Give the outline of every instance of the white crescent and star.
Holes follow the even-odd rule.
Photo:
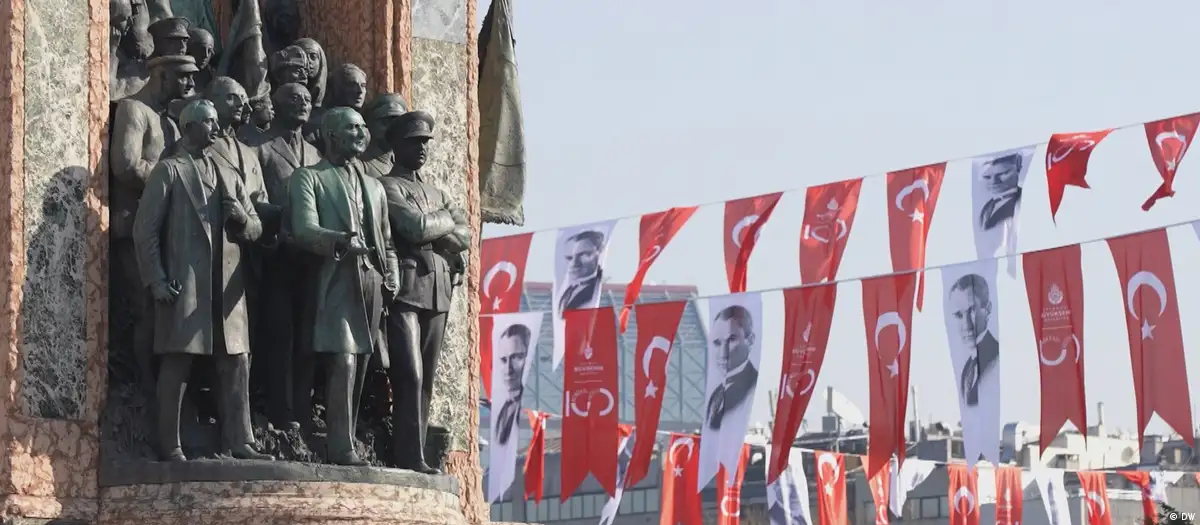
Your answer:
[[[1185,136],[1174,130],[1160,132],[1156,135],[1155,140],[1161,154],[1166,140],[1173,139],[1178,140],[1181,144],[1179,153],[1174,157],[1170,159],[1164,159],[1164,162],[1169,170],[1174,170],[1183,154],[1185,153],[1188,147],[1188,142]]]
[[[826,484],[824,488],[827,494],[833,494],[834,489],[833,484],[840,476],[840,469],[836,460],[832,454],[820,454],[817,459],[817,466],[819,470],[823,464],[828,464],[832,468],[832,472],[831,476],[833,480]]]
[[[926,203],[930,196],[930,192],[927,181],[922,178],[915,180],[911,183],[898,191],[894,203],[897,210],[904,212],[903,200],[919,189],[922,193],[922,203]],[[923,210],[924,206],[919,208],[914,206],[913,211],[909,216],[912,218],[913,222],[923,222],[924,216]]]
[[[1158,296],[1160,304],[1159,316],[1165,313],[1168,297],[1165,285],[1157,275],[1150,271],[1143,270],[1135,273],[1129,280],[1127,284],[1127,306],[1129,314],[1136,320],[1141,320],[1134,302],[1134,296],[1138,289],[1143,286],[1150,287]],[[1141,331],[1142,339],[1153,339],[1153,331],[1156,325],[1150,324],[1147,320],[1143,320]]]
[[[684,437],[673,441],[670,447],[669,454],[674,456],[676,449],[681,446],[686,446],[688,450],[688,454],[684,461],[690,460],[694,450],[694,439],[691,437]]]
[[[651,376],[650,365],[653,358],[654,350],[660,350],[669,358],[671,347],[671,341],[661,336],[654,336],[643,354],[642,362],[644,375],[649,379]],[[646,387],[644,394],[645,398],[655,398],[658,389],[651,378]]]
[[[500,298],[492,295],[491,290],[492,282],[499,273],[504,273],[508,275],[508,280],[504,289],[501,293],[511,290],[517,280],[518,270],[517,266],[513,263],[506,260],[502,260],[493,265],[485,274],[482,283],[484,297],[491,298],[495,297],[494,308],[498,310],[500,303]]]
[[[649,263],[654,261],[661,254],[662,250],[662,245],[655,244],[649,249],[647,254],[642,261]]]
[[[1087,491],[1087,499],[1094,503],[1097,508],[1098,506],[1098,516],[1104,516],[1107,510],[1104,503],[1103,498],[1101,495],[1094,491]]]
[[[1078,145],[1078,151],[1086,151],[1094,147],[1097,143],[1087,135],[1077,135],[1069,138],[1056,149],[1050,156],[1048,169],[1054,165],[1066,159],[1069,155],[1075,151]],[[1066,151],[1062,152],[1065,146]]]
[[[874,332],[874,341],[877,352],[880,347],[879,338],[882,331],[889,326],[896,326],[898,331],[898,345],[896,355],[892,363],[886,366],[893,378],[899,375],[898,360],[907,342],[907,327],[897,311],[890,311],[882,314],[877,319]]]
[[[723,515],[730,517],[740,517],[740,506],[736,500],[731,500],[729,496],[724,496],[721,501],[720,508]],[[726,504],[731,502],[735,504],[734,511],[729,511]]]
[[[736,247],[741,248],[743,240],[743,231],[747,228],[752,226],[759,220],[760,216],[757,214],[751,214],[745,216],[735,223],[731,231],[731,235],[732,241]],[[755,241],[757,241],[760,230],[755,232]]]
[[[1068,352],[1068,343],[1073,342],[1075,347],[1075,362],[1078,363],[1081,357],[1081,353],[1080,349],[1081,345],[1077,336],[1073,332],[1069,338],[1062,340],[1059,354],[1053,359],[1047,358],[1044,348],[1045,343],[1053,339],[1045,338],[1039,345],[1039,355],[1041,363],[1046,366],[1056,366],[1062,363],[1065,359]]]
[[[952,499],[951,506],[956,509],[958,508],[959,501],[965,499],[968,505],[966,511],[962,513],[965,515],[969,515],[973,513],[975,509],[975,498],[971,491],[966,487],[959,487]]]
[[[577,391],[569,397],[569,409],[574,415],[582,417],[588,417],[590,413],[590,399],[587,408],[582,410],[578,407],[577,402],[578,398],[582,395],[586,397],[594,391],[585,390]],[[603,395],[607,401],[607,405],[604,409],[600,411],[599,416],[607,416],[613,409],[615,404],[613,395],[607,388],[598,388],[593,392]]]
[[[797,395],[793,388],[793,379],[797,379],[800,377],[805,377],[808,379],[804,387],[799,393],[800,396],[806,395],[812,391],[816,380],[815,373],[811,368],[799,374],[788,374],[787,379],[784,383],[784,389],[788,397],[793,398]]]

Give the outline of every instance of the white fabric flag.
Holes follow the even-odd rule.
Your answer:
[[[768,516],[770,525],[813,525],[809,504],[808,484],[803,466],[803,459],[807,453],[800,448],[793,448],[790,454],[788,464],[780,473],[779,477],[767,487],[767,494]],[[766,457],[771,457],[769,445],[766,451]],[[769,462],[764,462],[764,469],[768,468]]]
[[[1150,499],[1158,503],[1168,504],[1167,488],[1181,479],[1184,473],[1173,471],[1155,471],[1150,473],[1150,479],[1148,489]]]
[[[617,483],[614,493],[602,508],[599,525],[611,525],[615,520],[623,494],[624,485],[627,469],[632,457],[633,445],[636,440],[636,428],[626,437],[622,438],[618,446]]]
[[[552,291],[552,301],[554,336],[552,363],[556,371],[561,365],[565,349],[565,322],[561,316],[565,310],[596,308],[600,303],[604,278],[604,269],[607,250],[616,220],[569,227],[558,230],[556,245],[554,281]]]
[[[720,466],[725,465],[727,472],[736,472],[739,466],[742,448],[749,424],[751,410],[759,375],[759,363],[762,352],[762,302],[760,293],[742,293],[709,298],[709,341],[706,387],[706,408],[700,443],[699,470],[697,480],[699,491],[715,477]]]
[[[972,181],[973,225],[977,257],[981,259],[1008,255],[1008,275],[1015,277],[1017,260],[1014,256],[1017,251],[1020,210],[1024,182],[1036,149],[1036,145],[1023,148],[1005,151],[978,157],[972,160]]]
[[[937,466],[936,462],[912,458],[906,459],[901,466],[897,469],[897,461],[894,456],[891,461],[891,485],[889,506],[893,514],[900,517],[904,516],[903,510],[909,492],[913,490],[932,474]]]
[[[489,502],[496,502],[514,481],[516,460],[520,446],[520,421],[523,417],[522,402],[523,389],[535,359],[538,338],[543,320],[543,312],[522,312],[493,315],[492,346],[492,390],[490,403],[489,472],[487,490]]]
[[[946,267],[941,270],[943,281],[943,309],[954,373],[954,382],[958,393],[966,463],[972,469],[981,456],[995,464],[999,464],[1001,437],[1000,408],[1001,383],[1000,378],[999,308],[996,283],[997,277],[997,260],[989,259]]]
[[[1067,501],[1067,493],[1064,482],[1064,475],[1065,471],[1061,469],[1035,468],[1032,472],[1045,508],[1049,525],[1071,525],[1070,508]]]

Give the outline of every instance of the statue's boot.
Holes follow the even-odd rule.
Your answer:
[[[183,462],[187,461],[187,458],[182,451],[180,447],[176,447],[162,454],[161,455],[161,461],[166,462]]]
[[[420,473],[432,475],[441,474],[440,470],[430,467],[426,462],[424,457],[423,434],[420,424],[416,425],[407,425],[402,428],[397,428],[395,432],[395,462],[398,468],[410,470]]]
[[[237,459],[250,460],[257,460],[272,461],[276,458],[270,455],[256,451],[250,444],[242,444],[231,447],[230,452],[233,457]]]
[[[362,460],[354,450],[350,450],[339,452],[332,451],[327,449],[326,459],[329,463],[346,466],[365,466],[369,465],[366,461]]]

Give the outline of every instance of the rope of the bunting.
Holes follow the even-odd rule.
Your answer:
[[[1025,254],[1051,250],[1068,246],[1093,244],[1115,238],[1138,234],[1161,229],[1168,229],[1191,224],[1200,220],[1200,216],[1164,225],[1156,226],[1103,237],[1097,237],[1077,242],[1021,252],[1011,255],[1003,255],[978,258],[926,267],[919,269],[882,273],[870,275],[836,279],[821,282],[777,287],[745,291],[740,294],[759,294],[792,289],[832,285],[838,285],[846,283],[896,275],[904,275],[937,270],[972,262],[981,261],[1002,260],[1021,257]],[[701,295],[682,301],[702,300],[731,295],[740,295],[729,293]],[[479,313],[479,317],[514,315],[514,313]],[[652,304],[662,302],[677,302],[677,300],[666,300],[664,301],[639,301],[631,304]],[[623,304],[612,304],[612,308],[622,308]],[[546,313],[553,313],[549,310],[545,310]],[[530,312],[539,312],[535,310]]]
[[[862,454],[839,452],[803,447],[788,447],[803,453],[815,454],[828,452],[849,456],[867,457]],[[1108,474],[1117,474],[1121,472],[1130,472],[1130,470],[1106,469],[1059,469],[1065,472],[1102,472]],[[909,457],[908,460],[916,460],[929,462],[939,467],[945,467],[951,465],[960,465],[965,464],[965,460],[961,462],[949,462],[923,459],[918,457]],[[702,436],[693,433],[656,430],[656,436],[670,436],[675,434],[689,436],[702,440]],[[548,419],[554,419],[559,420],[563,419],[562,415],[544,411],[529,409],[525,410],[542,414]],[[1164,472],[1191,472],[1186,470],[1175,470],[1168,468],[1157,469]],[[1049,467],[1019,467],[1023,470],[1052,469]],[[995,464],[995,468],[1019,465]],[[636,425],[628,425],[632,428],[636,429]],[[832,439],[840,440],[841,436]]]
[[[987,154],[1047,145],[1050,141],[1046,140],[1016,147],[1006,148],[968,156],[963,156],[922,164],[917,164],[910,167],[918,167],[935,164],[960,162],[974,159]],[[699,208],[713,206],[739,199],[774,193],[794,193],[804,190],[815,185],[805,185],[777,192],[765,192],[739,197],[716,200],[694,205]],[[1162,118],[1139,122],[1131,123],[1111,128],[1097,128],[1090,131],[1098,131],[1102,129],[1108,129],[1114,132],[1145,125],[1147,123],[1193,114],[1194,113],[1181,113]],[[566,226],[523,231],[516,234],[509,234],[485,238],[481,240],[487,240],[531,233],[539,233],[551,231],[556,231]],[[588,224],[597,222],[618,221],[640,218],[643,214],[638,213],[610,218],[605,220],[576,223],[572,225]],[[886,176],[890,172],[875,173],[856,178],[864,181]],[[855,178],[824,182],[816,185],[832,184],[856,179]]]

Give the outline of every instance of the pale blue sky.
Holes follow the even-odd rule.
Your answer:
[[[529,163],[525,228],[485,226],[485,238],[535,230],[526,280],[552,280],[554,228],[868,175],[839,277],[845,279],[889,272],[883,172],[976,155],[1044,141],[1052,134],[1126,125],[1200,110],[1200,69],[1194,67],[1196,45],[1181,21],[1200,19],[1200,3],[1184,0],[1141,2],[1034,1],[807,2],[792,0],[517,0],[515,14]],[[1115,132],[1092,154],[1089,191],[1069,187],[1055,226],[1050,220],[1042,148],[1029,172],[1021,221],[1021,252],[1056,246],[1192,219],[1200,199],[1200,158],[1185,158],[1176,183],[1177,195],[1144,214],[1139,207],[1160,183],[1140,127]],[[1121,288],[1106,244],[1084,245],[1086,378],[1090,421],[1094,423],[1096,402],[1105,402],[1108,427],[1137,428]],[[1036,353],[1023,281],[1002,277],[999,289],[1003,420],[1039,421],[1039,386]],[[933,272],[928,281],[926,311],[915,315],[911,381],[919,387],[920,418],[959,419],[940,301],[942,279]],[[703,206],[657,261],[648,278],[661,283],[697,285],[704,296],[726,292],[721,240],[722,206]],[[820,386],[834,385],[867,412],[869,395],[860,284],[842,283]],[[750,290],[798,285],[798,242],[804,194],[787,193],[763,233],[751,262]],[[972,259],[969,162],[951,162],[931,230],[927,264],[935,266]],[[768,390],[778,384],[782,323],[782,296],[775,291],[765,295],[765,342],[754,419],[767,420]],[[615,282],[627,282],[637,266],[637,219],[618,224],[606,267]],[[1200,315],[1200,274],[1176,271],[1186,343],[1200,344],[1200,329],[1185,322]],[[1175,267],[1196,267],[1200,243],[1189,226],[1170,231]],[[1200,372],[1190,359],[1192,392],[1200,391]],[[824,411],[817,396],[807,412],[811,422]]]

